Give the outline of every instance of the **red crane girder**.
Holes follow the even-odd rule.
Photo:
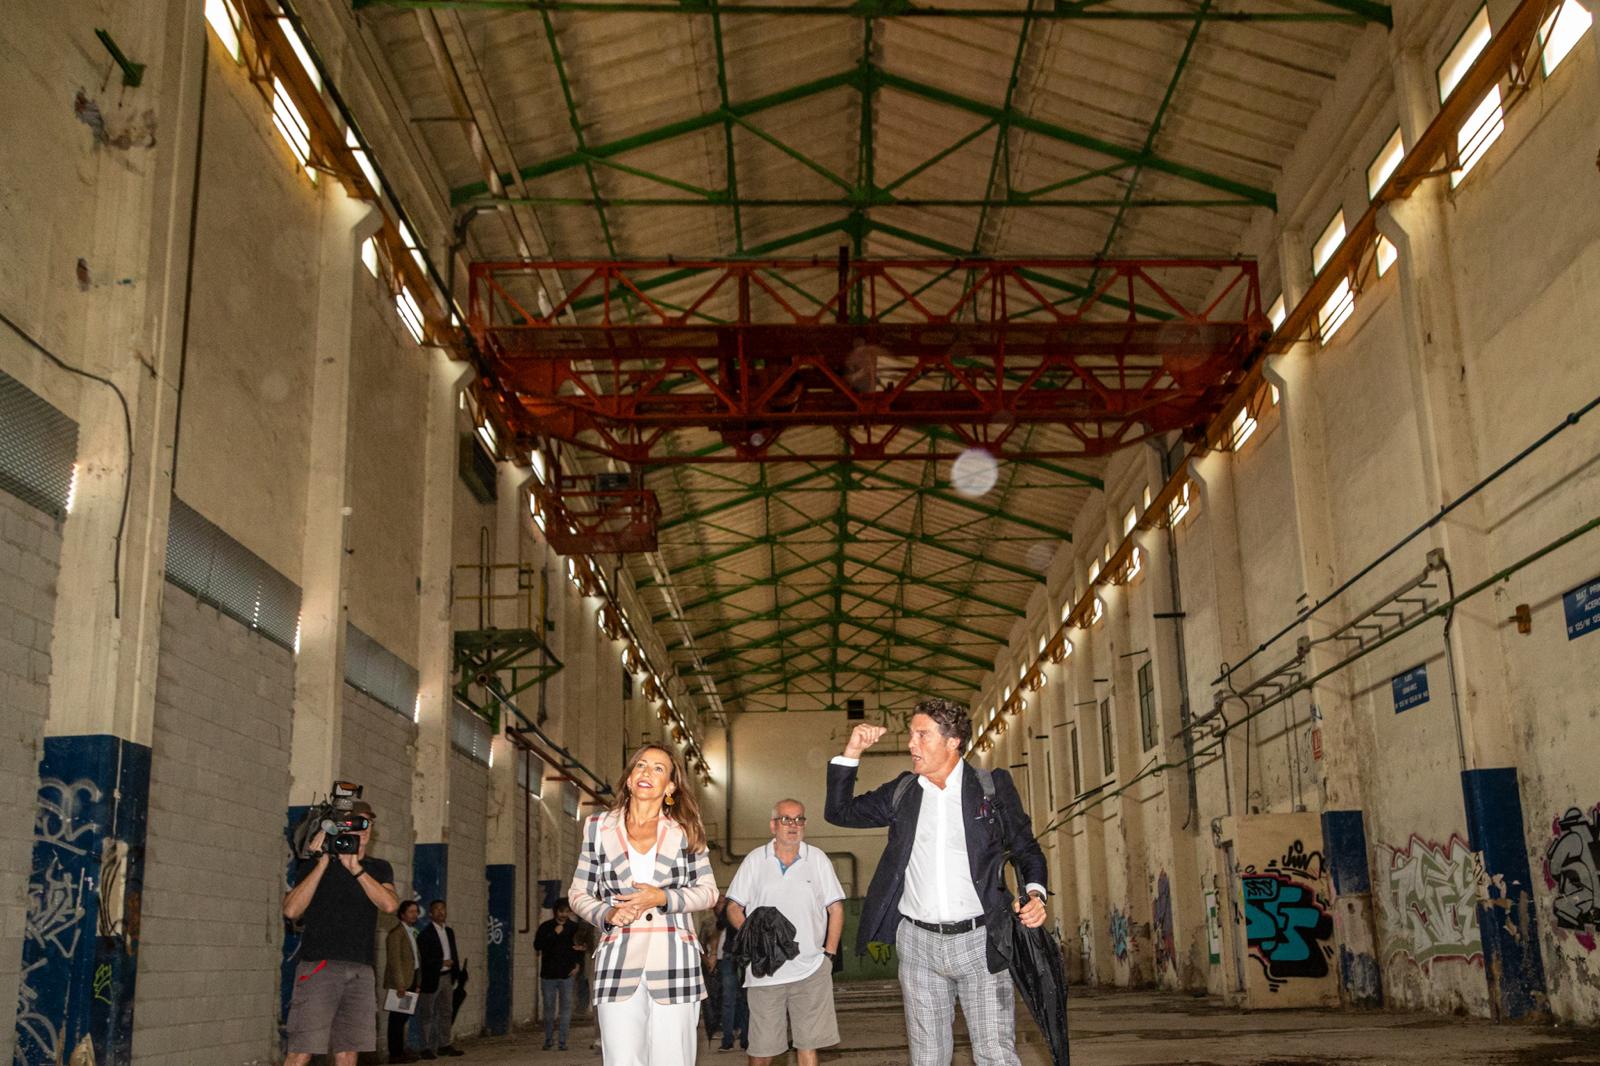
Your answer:
[[[1068,429],[1074,447],[1048,454],[1101,455],[1159,432],[1202,426],[1219,408],[1270,334],[1254,261],[1235,259],[839,260],[824,259],[486,262],[471,265],[469,324],[483,360],[485,390],[498,413],[524,442],[555,437],[635,463],[675,461],[659,454],[666,431],[697,427],[718,433],[734,452],[717,458],[743,461],[795,456],[771,451],[784,430],[805,425],[837,428],[838,450],[806,458],[929,458],[890,446],[910,427],[947,427],[965,442],[1004,455],[1043,454],[1007,445],[1021,426],[1048,424]],[[559,305],[538,301],[541,270],[575,279]]]

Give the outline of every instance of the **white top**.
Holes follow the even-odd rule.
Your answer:
[[[446,962],[453,962],[449,939],[446,931],[448,926],[435,923],[429,927],[436,931],[436,935],[442,947],[442,960]]]
[[[921,790],[921,807],[899,908],[901,914],[915,920],[934,923],[956,922],[983,916],[984,909],[973,880],[967,851],[962,803],[965,760],[958,760],[941,788],[922,775],[916,777]],[[831,762],[845,766],[857,766],[860,760],[837,756]],[[1046,896],[1044,886],[1029,882],[1025,889]]]
[[[407,941],[410,948],[413,959],[414,970],[420,971],[420,958],[418,953],[417,938],[417,932],[415,926],[407,926]]]
[[[770,842],[761,849],[747,854],[725,894],[748,913],[761,906],[775,906],[795,927],[799,954],[766,978],[746,973],[746,986],[755,987],[788,984],[807,978],[828,960],[822,953],[827,931],[827,906],[845,898],[841,885],[826,852],[801,842],[795,861],[785,870],[777,858],[775,842]]]
[[[657,856],[657,848],[653,844],[648,851],[641,853],[630,842],[627,847],[630,866],[634,881],[642,884],[655,885],[655,871]]]

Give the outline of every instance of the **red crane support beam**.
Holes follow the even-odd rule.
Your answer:
[[[840,434],[838,453],[815,458],[910,458],[890,445],[906,427],[947,426],[968,444],[1019,457],[1006,444],[1021,425],[1057,425],[1072,434],[1077,455],[1102,455],[1153,434],[1203,426],[1231,393],[1269,335],[1254,262],[1241,260],[778,260],[482,263],[471,266],[469,324],[482,354],[495,411],[523,443],[543,436],[581,444],[634,463],[662,461],[656,450],[667,430],[697,428],[718,432],[742,461],[792,457],[770,449],[786,428],[831,426]],[[537,272],[551,268],[575,279],[563,304],[538,311]],[[595,320],[573,324],[569,310],[584,300]]]

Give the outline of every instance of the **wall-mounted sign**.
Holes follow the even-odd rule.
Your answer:
[[[1600,631],[1600,578],[1595,578],[1563,594],[1563,604],[1568,640],[1572,639],[1589,632]]]
[[[1429,701],[1429,690],[1426,664],[1421,664],[1391,679],[1395,713],[1400,713]]]

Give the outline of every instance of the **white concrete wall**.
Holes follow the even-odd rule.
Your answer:
[[[48,708],[48,687],[53,666],[50,654],[61,537],[57,522],[11,495],[0,490],[0,616],[7,620],[0,624],[0,706],[5,707],[0,736],[0,812],[30,811],[36,802],[43,730]],[[30,875],[34,819],[10,816],[0,819],[0,971],[0,1059],[11,1058],[15,1036],[16,993],[27,913],[25,887]]]
[[[293,655],[168,584],[163,612],[135,1015],[134,1056],[138,1063],[207,1064],[267,1060],[274,1052],[282,937],[281,905],[287,856],[284,840],[293,678]]]
[[[1189,701],[1194,715],[1212,709],[1217,673],[1292,622],[1316,592],[1348,577],[1600,390],[1600,307],[1590,296],[1600,275],[1600,203],[1571,191],[1592,179],[1597,44],[1593,33],[1506,118],[1506,132],[1454,192],[1436,180],[1394,211],[1386,231],[1425,242],[1383,279],[1368,277],[1350,321],[1322,348],[1295,352],[1272,365],[1287,383],[1283,405],[1263,408],[1255,435],[1235,454],[1212,454],[1196,466],[1198,504],[1173,535],[1182,587]],[[1559,815],[1597,804],[1588,754],[1600,740],[1592,709],[1598,659],[1564,632],[1560,594],[1596,575],[1593,537],[1556,552],[1459,609],[1454,625],[1480,633],[1456,647],[1455,708],[1441,622],[1424,625],[1253,722],[1228,743],[1228,779],[1218,758],[1194,769],[1198,807],[1190,812],[1185,771],[1168,771],[1062,827],[1071,899],[1057,899],[1058,915],[1090,922],[1089,978],[1124,985],[1152,980],[1231,994],[1241,978],[1225,944],[1220,964],[1207,963],[1202,892],[1231,882],[1211,827],[1218,817],[1353,805],[1329,800],[1329,788],[1356,789],[1366,816],[1384,994],[1394,1007],[1488,1015],[1491,1006],[1469,902],[1453,951],[1445,912],[1422,924],[1403,904],[1403,880],[1424,854],[1472,881],[1462,800],[1456,716],[1463,718],[1468,767],[1517,766],[1552,1010],[1561,1021],[1600,1021],[1594,951],[1552,921],[1552,895],[1539,870]],[[1394,35],[1365,38],[1278,184],[1280,213],[1259,223],[1248,246],[1294,285],[1309,272],[1309,244],[1338,205],[1352,221],[1365,207],[1365,167],[1395,125],[1397,84],[1409,62],[1428,76],[1477,5],[1437,2],[1404,10]],[[1069,774],[1064,735],[1077,724],[1086,788],[1101,780],[1096,708],[1073,704],[1115,695],[1118,781],[1150,756],[1127,745],[1138,730],[1137,698],[1128,684],[1145,647],[1153,657],[1164,734],[1178,729],[1176,650],[1152,614],[1168,609],[1164,532],[1141,535],[1150,566],[1134,584],[1104,591],[1106,620],[1072,636],[1075,652],[986,759],[997,766],[1035,757],[1019,735],[1048,734],[1056,773]],[[1592,416],[1564,433],[1484,494],[1480,512],[1465,511],[1382,565],[1326,613],[1336,624],[1421,570],[1428,548],[1444,548],[1457,592],[1594,516],[1600,497],[1600,420]],[[1105,508],[1085,507],[1054,571],[1081,574],[1106,543],[1122,540],[1119,518],[1144,484],[1159,485],[1152,452],[1118,454],[1106,472]],[[1152,878],[1175,869],[1186,872],[1173,883],[1176,966],[1169,974],[1144,970]],[[1431,702],[1396,715],[1389,679],[1423,662],[1430,671]],[[1111,910],[1129,918],[1128,959],[1105,959]],[[1263,652],[1234,682],[1241,686],[1293,653],[1292,637]],[[1508,619],[1519,602],[1531,606],[1533,632],[1522,636]],[[1322,759],[1312,753],[1313,703],[1324,713]],[[1047,607],[1057,612],[1073,583],[1052,586]],[[1013,657],[997,659],[996,677],[1016,677]],[[1491,4],[1496,25],[1511,5]],[[1263,276],[1269,300],[1279,282]]]

